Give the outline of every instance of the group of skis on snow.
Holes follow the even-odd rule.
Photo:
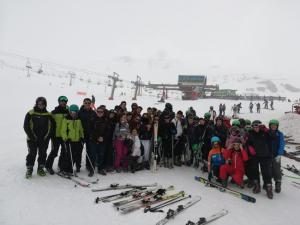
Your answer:
[[[96,171],[103,176],[108,172],[134,172],[143,169],[151,169],[155,171],[158,165],[170,168],[183,165],[197,167],[201,166],[202,172],[208,172],[208,181],[211,182],[213,178],[226,189],[228,182],[228,176],[232,177],[230,181],[243,189],[246,183],[248,188],[253,188],[253,193],[261,193],[260,172],[263,179],[263,187],[266,191],[268,198],[273,199],[272,179],[275,179],[275,192],[279,193],[281,189],[281,156],[283,155],[285,142],[283,133],[278,130],[279,121],[274,119],[269,121],[268,128],[258,120],[236,119],[232,121],[222,113],[218,117],[212,106],[200,119],[196,114],[195,110],[191,107],[185,113],[178,111],[176,115],[170,102],[165,104],[165,108],[161,111],[150,106],[142,114],[143,108],[135,103],[131,103],[131,110],[127,110],[127,104],[125,100],[109,111],[104,104],[95,108],[95,98],[85,98],[80,108],[74,104],[68,106],[68,98],[61,95],[58,99],[58,105],[51,113],[47,111],[47,102],[45,97],[38,97],[33,108],[26,114],[24,122],[24,129],[27,135],[28,154],[26,158],[26,178],[31,178],[36,157],[38,152],[38,163],[37,174],[45,177],[46,171],[52,175],[56,173],[53,169],[54,160],[60,151],[57,174],[70,179],[81,171],[82,153],[85,145],[86,151],[86,167],[91,178]],[[47,158],[47,150],[51,139],[51,146],[50,152]],[[244,175],[248,176],[247,180],[243,180]]]

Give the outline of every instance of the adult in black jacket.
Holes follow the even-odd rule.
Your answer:
[[[90,122],[96,115],[95,111],[93,110],[91,106],[92,102],[91,99],[87,98],[85,98],[83,102],[83,106],[80,109],[78,116],[81,121],[83,127],[84,133],[84,141],[86,145],[87,156],[86,159],[86,167],[89,171],[93,170],[89,162],[89,158],[91,154],[90,143],[89,144],[90,134],[90,129],[91,131],[90,124],[91,124]]]
[[[104,114],[105,112],[103,108],[99,107],[98,107],[96,111],[96,117],[92,118],[90,121],[90,147],[91,149],[90,154],[90,159],[92,164],[92,168],[90,164],[89,167],[89,172],[90,170],[89,176],[92,176],[94,171],[95,165],[97,164],[98,169],[98,173],[102,175],[106,175],[105,171],[104,170],[105,166],[105,162],[104,164],[106,146],[105,145],[107,141],[107,135],[108,137],[107,128],[107,122],[106,118]]]
[[[26,158],[26,165],[27,167],[26,178],[31,178],[34,165],[37,153],[38,151],[38,166],[37,173],[41,176],[45,176],[46,174],[44,170],[47,154],[47,150],[50,138],[53,137],[55,129],[55,124],[53,119],[50,113],[46,110],[47,102],[44,97],[37,97],[35,107],[27,113],[24,120],[24,130],[27,136],[27,140],[28,154]]]
[[[218,136],[220,138],[221,142],[221,147],[225,148],[226,138],[227,140],[228,129],[223,125],[223,121],[222,117],[217,117],[216,120],[216,124],[213,126],[214,130],[214,136]]]
[[[171,122],[171,118],[167,115],[165,115],[164,118],[164,122],[159,124],[158,134],[161,138],[162,139],[163,153],[164,166],[169,168],[173,168],[173,161],[172,154],[173,148],[172,144],[173,138],[176,133],[176,128],[174,124],[174,123]]]
[[[248,144],[254,147],[256,154],[254,158],[255,169],[254,167],[253,169],[254,185],[253,192],[258,194],[261,190],[260,184],[259,169],[259,164],[260,166],[262,175],[264,183],[264,185],[266,188],[268,198],[272,199],[273,198],[272,187],[272,181],[271,183],[272,175],[272,154],[268,146],[268,142],[269,136],[266,130],[260,125],[256,123],[252,123],[253,130],[249,131],[249,133]]]

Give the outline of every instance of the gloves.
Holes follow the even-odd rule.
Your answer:
[[[276,163],[280,163],[281,161],[281,156],[279,155],[274,158],[274,159]]]

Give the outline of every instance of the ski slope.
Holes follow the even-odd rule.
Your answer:
[[[81,104],[83,96],[76,95],[77,91],[86,91],[88,96],[95,94],[97,105],[104,104],[109,108],[119,104],[121,100],[127,100],[130,106],[132,96],[129,90],[124,89],[127,93],[125,98],[121,98],[117,90],[115,101],[107,101],[110,90],[105,91],[103,87],[97,86],[89,86],[77,83],[70,87],[56,78],[33,76],[27,78],[25,73],[7,69],[0,69],[0,83],[1,115],[0,119],[2,131],[0,137],[1,148],[0,155],[0,225],[65,225],[70,224],[75,225],[90,224],[113,225],[147,225],[154,224],[165,216],[161,213],[145,214],[142,210],[126,215],[122,215],[112,207],[110,203],[95,204],[94,199],[98,196],[102,196],[118,192],[119,191],[111,191],[99,193],[93,193],[89,188],[75,187],[73,183],[56,175],[52,176],[40,177],[36,175],[36,166],[32,179],[27,181],[24,177],[25,173],[25,159],[27,152],[25,134],[23,130],[23,120],[26,113],[34,105],[36,97],[45,96],[48,101],[48,110],[52,110],[57,104],[57,96],[66,95],[69,99],[69,104]],[[169,225],[183,225],[189,220],[195,221],[204,216],[208,216],[224,208],[230,211],[228,215],[211,224],[266,225],[280,225],[285,224],[298,225],[300,220],[299,208],[300,190],[292,185],[290,178],[283,177],[282,193],[278,194],[274,193],[274,200],[268,200],[264,191],[257,195],[252,194],[251,190],[245,188],[243,192],[255,197],[257,202],[253,204],[234,197],[229,194],[207,187],[193,179],[195,175],[208,176],[197,170],[185,166],[171,170],[160,167],[158,172],[143,171],[134,173],[109,174],[105,177],[99,175],[100,183],[91,187],[105,187],[112,183],[127,184],[125,183],[140,184],[156,182],[166,187],[173,184],[178,191],[184,190],[193,196],[201,196],[202,200],[174,219]],[[242,102],[242,116],[251,119],[259,119],[265,122],[272,118],[279,118],[282,122],[282,129],[296,140],[300,141],[300,134],[299,130],[300,116],[283,114],[291,109],[291,103],[274,101],[275,111],[262,109],[262,114],[249,114],[248,109],[249,102]],[[170,100],[174,107],[175,111],[180,109],[184,111],[192,105],[198,113],[203,114],[212,105],[217,109],[220,102],[226,103],[228,115],[232,105],[237,102],[231,101],[208,100],[188,101]],[[155,106],[162,110],[165,104],[157,104],[157,98],[151,97],[139,97],[137,102],[145,108],[149,106]],[[293,164],[300,168],[300,163],[282,157],[282,165]],[[87,176],[87,171],[83,170],[80,176]],[[175,209],[176,204],[168,208]],[[292,175],[290,172],[283,171],[287,174]],[[289,150],[293,150],[293,145]]]

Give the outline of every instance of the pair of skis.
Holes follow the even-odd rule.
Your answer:
[[[195,180],[196,180],[208,186],[216,188],[222,192],[226,192],[233,195],[234,196],[239,198],[248,202],[255,203],[256,201],[257,200],[253,197],[242,193],[228,188],[226,188],[218,184],[211,182],[204,178],[203,177],[195,176]]]
[[[290,166],[291,165],[286,165],[286,167],[282,167],[285,169],[299,176],[300,176],[300,170],[295,167],[294,165]]]
[[[137,185],[129,184],[122,185],[116,184],[112,184],[108,187],[104,188],[100,188],[92,189],[92,192],[108,191],[112,190],[129,189],[143,189],[147,187],[153,187],[157,186],[157,183],[152,183],[154,184]]]

